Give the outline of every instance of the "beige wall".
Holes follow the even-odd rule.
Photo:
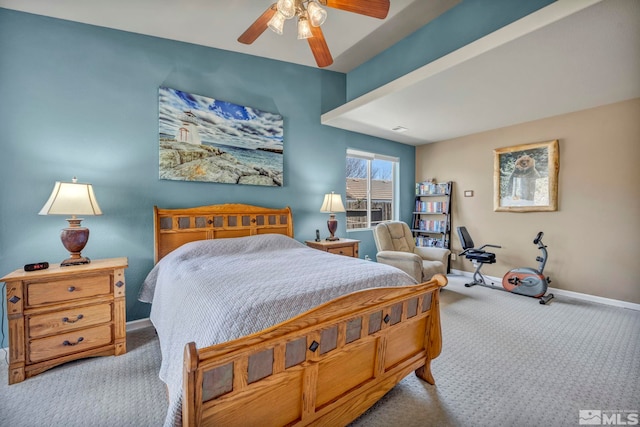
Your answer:
[[[486,243],[501,244],[503,249],[496,249],[498,263],[484,266],[482,271],[491,276],[501,277],[511,268],[537,265],[535,258],[539,252],[532,241],[538,231],[544,231],[550,257],[544,272],[552,278],[552,287],[640,304],[640,98],[632,100],[418,147],[416,154],[416,179],[420,181],[434,177],[439,181],[454,180],[454,196],[452,202],[452,250],[457,253],[462,249],[454,227],[466,225],[477,247]],[[560,161],[558,191],[558,212],[518,213],[493,211],[493,148],[559,139]],[[474,271],[471,262],[459,258],[452,265],[455,270]],[[474,197],[463,197],[463,190],[474,190]]]

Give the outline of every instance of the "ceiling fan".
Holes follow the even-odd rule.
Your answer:
[[[238,38],[239,43],[252,44],[268,27],[278,34],[282,34],[285,20],[296,17],[298,21],[298,39],[306,39],[308,42],[315,59],[319,67],[325,67],[333,64],[333,59],[320,27],[326,18],[327,12],[320,6],[325,6],[381,19],[386,18],[390,5],[390,0],[279,0],[273,4]]]

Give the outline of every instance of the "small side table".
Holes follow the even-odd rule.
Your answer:
[[[313,248],[335,254],[358,258],[359,256],[359,240],[344,238],[340,238],[339,240],[331,241],[323,240],[319,241],[309,240],[305,241],[306,245]]]

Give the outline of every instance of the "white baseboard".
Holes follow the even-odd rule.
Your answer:
[[[587,294],[571,291],[550,287],[547,290],[555,296],[562,296],[587,301],[599,303],[607,305],[629,309],[637,311],[640,311],[640,304],[633,303],[625,301],[608,298]],[[452,269],[451,272],[454,274],[466,277],[472,277],[474,273],[465,271]],[[491,281],[495,282],[497,286],[501,286],[502,278],[500,278],[484,275],[484,277]]]
[[[602,297],[586,294],[550,287],[547,289],[556,296],[565,296],[571,298],[579,299],[614,306],[633,310],[640,311],[640,304],[633,303],[625,301],[613,299]]]
[[[153,326],[149,318],[143,318],[145,319],[140,319],[127,322],[126,325],[126,331],[129,332],[141,329],[148,327]]]

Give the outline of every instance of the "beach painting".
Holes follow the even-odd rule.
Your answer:
[[[159,179],[271,186],[283,186],[283,117],[278,114],[161,86],[159,92]]]

